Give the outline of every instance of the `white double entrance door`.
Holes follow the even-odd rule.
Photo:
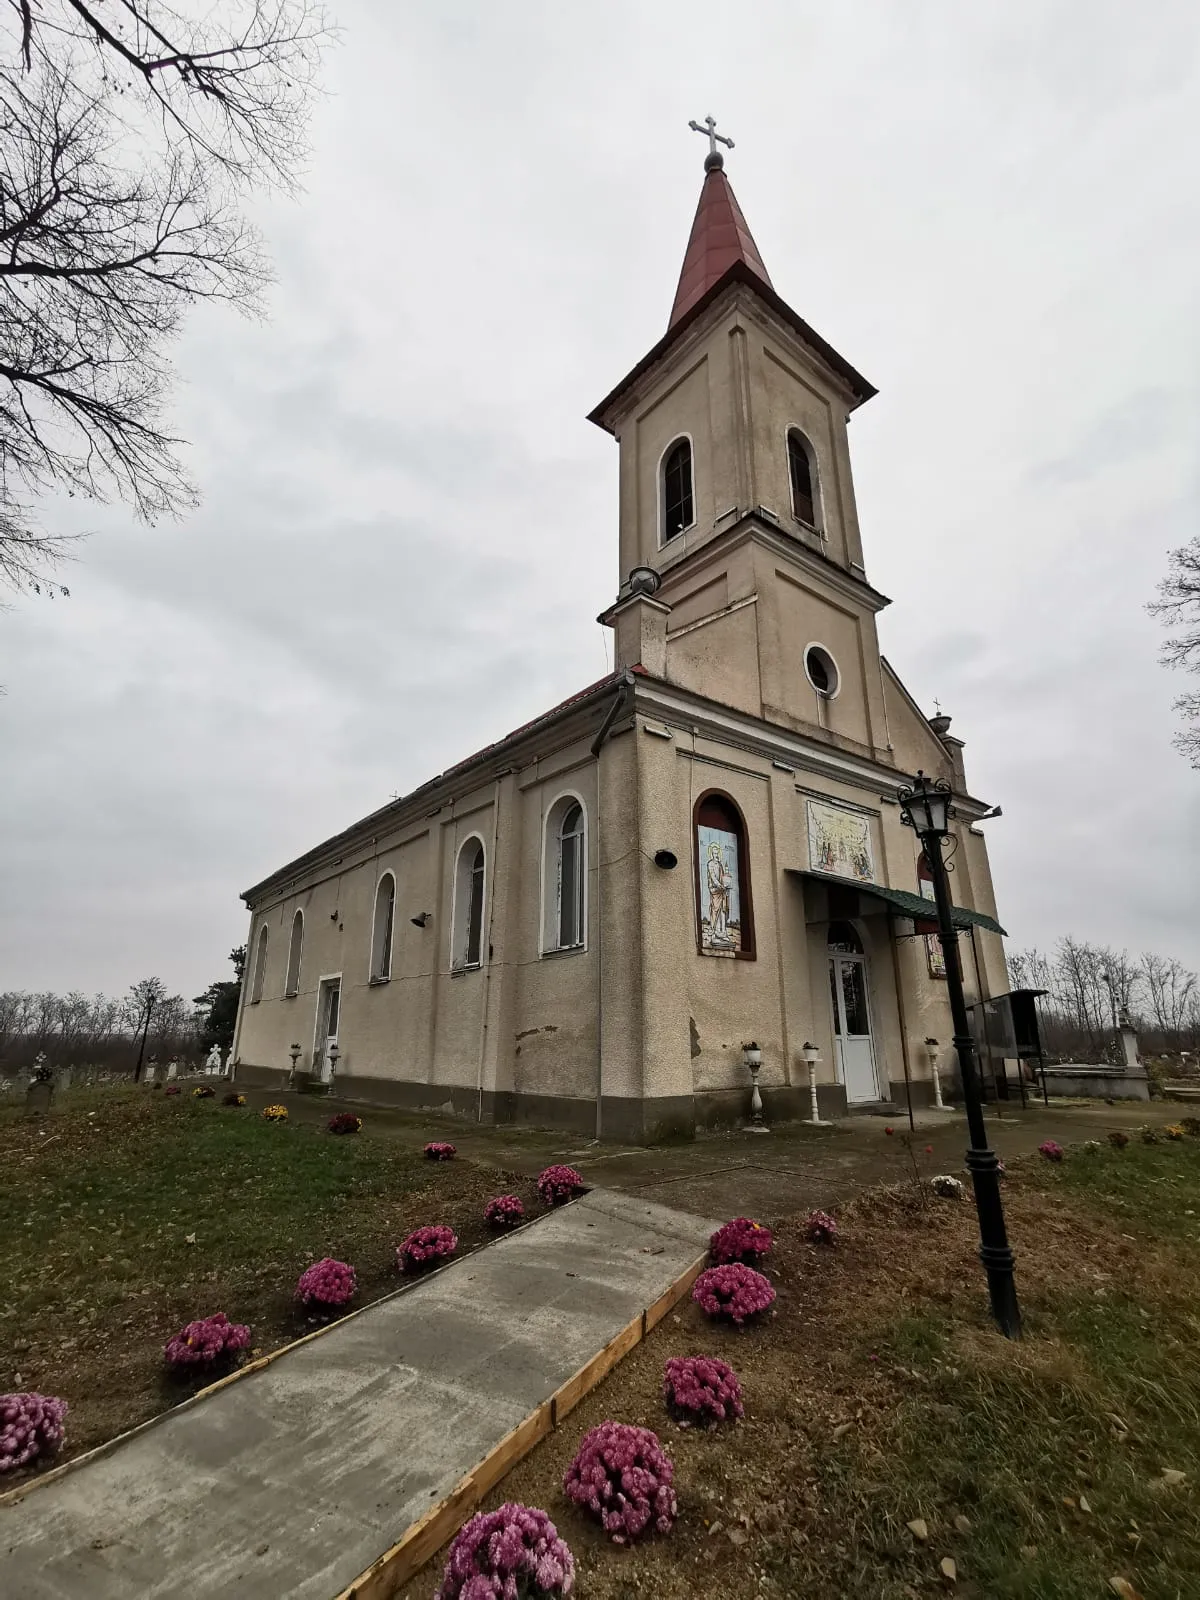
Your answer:
[[[880,1100],[870,1025],[866,963],[864,955],[836,952],[829,955],[832,1013],[838,1074],[844,1086],[849,1105]]]

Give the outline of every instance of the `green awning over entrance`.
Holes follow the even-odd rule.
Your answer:
[[[903,916],[927,922],[936,919],[936,911],[932,902],[915,893],[833,875],[788,868],[788,872],[793,877],[857,892],[878,899]],[[983,913],[954,905],[952,915],[953,925],[963,931],[974,925],[1002,935],[1006,932],[997,921]]]

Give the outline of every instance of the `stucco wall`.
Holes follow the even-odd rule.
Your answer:
[[[401,1081],[488,1095],[554,1095],[594,1099],[597,1070],[596,819],[595,765],[584,743],[466,795],[432,819],[379,840],[314,883],[277,897],[251,918],[250,949],[264,923],[270,932],[262,1001],[243,1004],[236,1058],[248,1067],[288,1069],[292,1042],[301,1043],[300,1070],[312,1069],[320,979],[341,977],[338,1080],[352,1094],[355,1079]],[[586,845],[585,948],[568,954],[543,950],[546,897],[543,845],[547,814],[560,795],[575,794],[584,808]],[[484,961],[477,970],[453,971],[450,957],[457,853],[475,835],[485,846]],[[387,870],[394,874],[397,886],[391,977],[387,982],[371,982],[370,962],[376,885]],[[305,910],[305,939],[298,994],[283,997],[289,930],[297,905]],[[415,927],[410,918],[431,911],[427,927]]]

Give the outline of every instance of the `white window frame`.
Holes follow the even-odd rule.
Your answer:
[[[546,812],[543,829],[542,872],[542,955],[572,955],[586,952],[588,945],[589,913],[589,869],[590,829],[588,809],[584,798],[576,791],[567,790],[556,794]],[[573,805],[579,805],[582,821],[580,941],[565,947],[558,942],[561,926],[561,825]]]
[[[305,925],[303,909],[297,906],[292,919],[292,925],[289,938],[288,959],[285,975],[284,998],[293,998],[298,995],[302,965]],[[297,941],[297,926],[299,930],[299,938]]]
[[[659,456],[655,474],[657,505],[657,545],[660,550],[673,547],[677,541],[697,526],[698,514],[697,459],[693,436],[685,431],[673,435]],[[693,515],[691,522],[669,537],[664,537],[665,517],[665,467],[666,459],[677,444],[686,440],[689,446],[691,464]]]
[[[369,984],[376,985],[386,983],[391,980],[395,933],[395,917],[398,889],[394,871],[387,869],[378,877],[375,893],[371,926],[371,941],[369,957]],[[386,880],[390,880],[392,889],[392,911],[386,951],[381,949],[380,910],[380,894]],[[381,958],[386,955],[386,962]]]
[[[787,479],[789,513],[793,522],[807,531],[814,532],[825,540],[821,478],[816,446],[805,430],[796,423],[789,423],[784,432],[784,455]],[[796,514],[790,463],[790,439],[793,434],[798,436],[808,458],[814,517],[813,523],[806,522]]]
[[[837,659],[827,645],[818,640],[812,640],[805,644],[802,659],[806,678],[820,701],[830,701],[839,697],[843,684],[843,675]],[[833,689],[822,689],[814,681],[809,671],[808,661],[809,653],[814,650],[819,650],[833,667],[834,685]]]
[[[475,831],[464,838],[455,855],[452,889],[452,909],[450,939],[450,969],[453,974],[479,970],[486,964],[487,916],[488,887],[487,876],[487,846],[482,836]],[[469,946],[471,892],[469,877],[464,891],[464,855],[471,843],[477,843],[482,857],[479,960],[471,962],[467,958]]]
[[[259,929],[255,937],[255,952],[250,993],[250,1004],[257,1004],[261,1002],[265,980],[265,976],[268,948],[268,929],[265,922]]]

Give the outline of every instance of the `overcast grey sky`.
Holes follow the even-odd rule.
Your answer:
[[[738,141],[726,167],[778,292],[881,390],[850,427],[868,575],[895,603],[880,619],[883,648],[926,710],[938,695],[964,740],[971,788],[1006,813],[988,826],[1001,917],[1018,945],[1069,933],[1200,962],[1200,779],[1171,748],[1172,700],[1187,682],[1158,665],[1159,627],[1143,613],[1171,548],[1197,529],[1200,21],[1188,0],[1154,0],[1136,14],[1105,0],[711,3],[340,3],[343,43],[330,59],[308,190],[299,203],[257,206],[279,274],[265,325],[203,307],[180,345],[177,420],[206,501],[185,523],[145,530],[120,509],[97,512],[66,602],[22,600],[1,617],[0,986],[120,990],[150,971],[190,997],[217,976],[247,926],[239,892],[286,860],[603,673],[606,635],[592,620],[616,589],[616,447],[584,415],[663,333],[702,176],[703,143],[686,125],[711,111]]]

